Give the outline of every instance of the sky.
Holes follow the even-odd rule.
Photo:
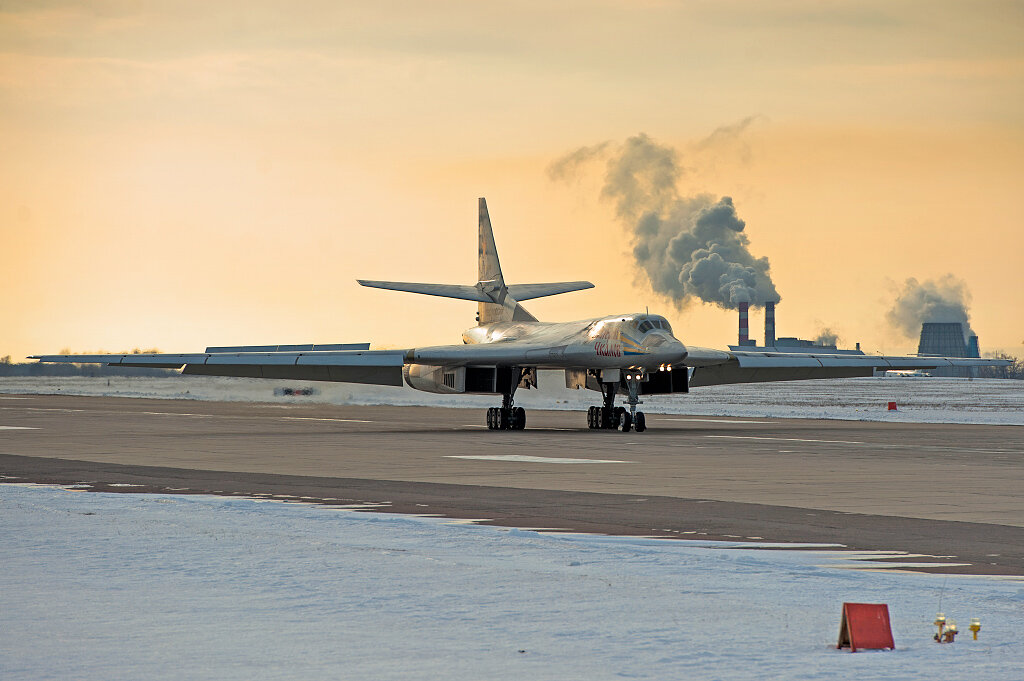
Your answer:
[[[511,283],[589,279],[597,288],[527,304],[540,320],[576,319],[645,309],[665,314],[687,344],[717,347],[736,341],[736,313],[698,302],[679,307],[653,290],[632,258],[631,232],[602,191],[603,167],[590,163],[568,180],[551,178],[552,163],[579,148],[643,135],[677,151],[680,193],[732,197],[755,257],[768,257],[779,294],[777,335],[813,337],[826,326],[839,334],[841,344],[888,352],[915,351],[917,343],[887,323],[886,314],[905,279],[936,280],[951,273],[969,289],[971,324],[985,349],[1024,354],[1024,207],[1024,5],[1019,2],[618,2],[130,2],[89,2],[4,2],[0,19],[0,355],[149,348],[181,353],[226,344],[372,342],[376,348],[454,343],[473,322],[475,304],[358,287],[356,278],[472,284],[476,278],[476,198],[487,197],[506,280]],[[759,337],[762,317],[753,311],[750,330]]]

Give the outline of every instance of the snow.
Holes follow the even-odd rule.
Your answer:
[[[882,377],[697,387],[690,394],[645,397],[642,409],[649,413],[739,417],[812,418],[875,421],[1024,425],[1024,380]],[[0,378],[0,393],[12,395],[33,393],[279,403],[322,403],[342,405],[412,405],[481,408],[495,405],[495,397],[474,395],[437,395],[400,387],[182,376],[169,378],[129,377],[94,378],[76,377]],[[561,372],[539,372],[539,390],[519,390],[516,395],[517,404],[528,409],[553,409],[583,411],[600,400],[597,393],[565,389]],[[284,387],[315,387],[315,396],[274,395]],[[889,400],[898,403],[896,412],[886,410]]]
[[[301,679],[305,678],[584,679],[640,678],[793,679],[1024,678],[1024,582],[843,569],[872,554],[839,555],[833,547],[805,550],[752,550],[739,544],[557,534],[450,523],[441,519],[333,510],[329,508],[240,498],[99,493],[23,485],[0,485],[0,556],[0,677],[7,679]],[[896,651],[855,653],[835,650],[842,602],[887,602],[894,629]],[[940,608],[964,630],[954,645],[934,644],[930,622]],[[965,628],[971,616],[982,619],[980,639],[973,642]]]

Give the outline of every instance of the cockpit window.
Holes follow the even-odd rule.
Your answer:
[[[667,321],[661,318],[649,318],[642,321],[638,324],[638,330],[642,333],[646,333],[655,329],[661,329],[671,333],[671,327]]]

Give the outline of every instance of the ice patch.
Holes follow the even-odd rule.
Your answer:
[[[863,572],[822,566],[818,551],[758,550],[737,542],[691,542],[535,532],[450,524],[446,519],[328,512],[326,507],[259,503],[239,498],[111,493],[68,494],[56,489],[0,485],[2,515],[0,590],[0,677],[12,678],[128,679],[132,678],[303,679],[342,675],[348,678],[540,679],[713,678],[729,681],[752,678],[975,678],[998,681],[1024,678],[1022,591],[1020,583],[984,578]],[[897,651],[857,655],[835,650],[842,601],[888,603]],[[945,614],[963,623],[980,616],[982,629],[976,642],[964,631],[955,644],[939,646],[930,639],[939,597]]]

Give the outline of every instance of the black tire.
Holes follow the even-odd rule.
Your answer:
[[[526,413],[524,407],[517,407],[514,409],[515,415],[514,422],[516,430],[524,430],[526,423]]]
[[[494,408],[488,408],[486,414],[486,422],[488,429],[493,430],[495,429],[494,416]]]
[[[634,429],[637,433],[646,431],[646,421],[645,416],[643,412],[637,412],[635,418]]]
[[[619,424],[623,433],[627,433],[631,430],[632,424],[632,417],[629,412],[623,411],[620,417]]]
[[[588,428],[593,429],[594,427],[594,407],[592,406],[588,408],[587,415],[587,422]]]

